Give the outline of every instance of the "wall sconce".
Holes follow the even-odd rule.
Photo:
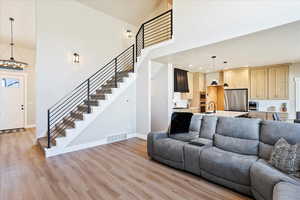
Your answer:
[[[73,63],[76,64],[80,63],[80,58],[79,54],[75,53],[73,55]]]
[[[126,30],[126,34],[129,39],[132,38],[133,35],[131,30]]]

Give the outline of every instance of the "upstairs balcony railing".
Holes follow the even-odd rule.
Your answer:
[[[136,60],[141,54],[141,50],[149,46],[168,40],[172,39],[173,31],[173,12],[171,9],[160,15],[142,24],[136,36]]]

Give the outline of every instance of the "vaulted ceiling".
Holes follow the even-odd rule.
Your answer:
[[[77,0],[81,3],[88,6],[105,13],[114,17],[118,18],[131,24],[136,26],[140,25],[141,22],[149,16],[164,3],[167,4],[167,3],[171,3],[171,0]]]
[[[21,47],[29,48],[31,49],[35,49],[35,0],[0,0],[0,43],[5,43],[9,44],[10,36],[10,26],[9,17],[15,18],[14,29],[14,33],[16,46]]]

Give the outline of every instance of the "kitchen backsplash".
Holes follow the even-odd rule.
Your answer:
[[[287,100],[250,100],[253,101],[258,102],[259,104],[258,112],[259,111],[271,111],[280,112],[281,110],[282,104],[285,103],[287,104],[288,111],[289,109],[289,101]]]

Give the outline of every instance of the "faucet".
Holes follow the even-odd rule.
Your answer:
[[[216,113],[216,103],[214,101],[210,101],[207,105],[208,105],[208,109],[211,109],[211,106],[213,106],[213,113]]]

